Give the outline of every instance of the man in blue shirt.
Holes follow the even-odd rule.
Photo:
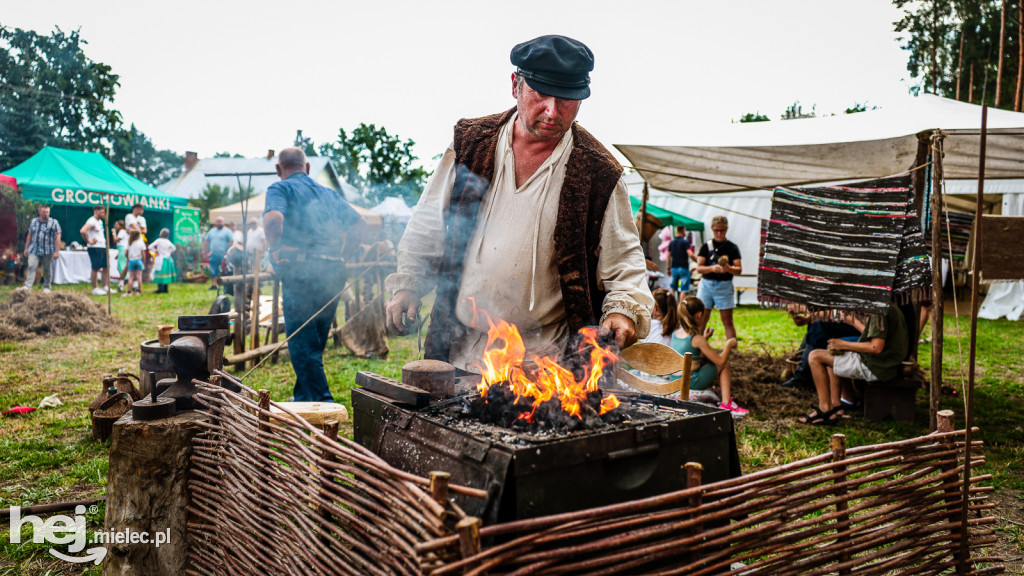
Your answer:
[[[290,360],[296,373],[294,401],[333,401],[324,370],[322,356],[346,279],[345,258],[357,246],[363,223],[359,214],[336,192],[317,183],[308,176],[310,168],[303,151],[293,147],[281,151],[276,169],[281,180],[268,187],[263,218],[272,264],[282,283],[283,308]]]
[[[233,241],[233,234],[231,230],[225,227],[225,223],[223,217],[218,217],[215,221],[215,226],[209,230],[204,239],[204,250],[209,251],[209,265],[211,272],[211,284],[210,289],[217,289],[217,277],[220,272],[221,262],[225,254]]]
[[[686,227],[679,224],[676,228],[676,236],[670,243],[668,248],[669,256],[668,264],[671,274],[671,290],[677,292],[677,297],[681,300],[690,291],[691,279],[689,268],[690,259],[696,263],[696,257],[693,252],[693,248],[686,236]]]

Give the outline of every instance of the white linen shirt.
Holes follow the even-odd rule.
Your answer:
[[[494,182],[480,205],[476,226],[467,248],[456,307],[456,317],[465,330],[454,329],[450,362],[457,367],[477,371],[471,364],[479,363],[486,345],[487,317],[474,314],[474,310],[484,311],[493,319],[503,319],[517,326],[529,351],[561,346],[569,335],[553,242],[558,205],[567,164],[573,145],[572,131],[568,131],[548,158],[520,188],[515,188],[515,159],[512,150],[512,135],[516,115],[502,127],[496,151]],[[646,283],[645,265],[624,181],[620,179],[611,197],[603,219],[596,275],[599,287],[607,292],[602,308],[602,320],[610,313],[620,313],[633,320],[639,338],[648,334],[653,298]],[[392,294],[407,288],[421,298],[435,287],[439,264],[444,252],[446,221],[456,171],[455,152],[450,144],[423,193],[399,245],[397,273],[388,276],[386,286]]]

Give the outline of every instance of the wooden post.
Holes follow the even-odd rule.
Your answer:
[[[942,250],[941,237],[941,229],[943,224],[942,211],[942,175],[943,137],[941,132],[935,131],[932,137],[934,145],[932,151],[932,190],[931,207],[932,280],[933,284],[932,295],[932,314],[931,318],[932,334],[932,343],[929,386],[929,428],[935,430],[937,413],[941,396],[942,370],[943,318],[944,308],[941,271]]]
[[[253,280],[252,302],[250,311],[251,315],[250,319],[251,325],[251,348],[255,349],[260,346],[259,337],[259,300],[260,288],[259,271],[257,267]],[[258,356],[251,361],[251,368],[254,368],[260,360]],[[261,252],[257,249],[254,254],[257,259],[262,256]]]
[[[319,481],[322,495],[330,494],[329,486],[334,482],[332,477],[325,467],[321,465],[319,469],[320,476]],[[338,439],[339,422],[336,420],[328,420],[323,423],[323,430],[325,434],[330,440],[335,441]],[[324,462],[336,462],[337,460],[333,453],[325,448],[322,450],[321,457]],[[328,529],[321,527],[320,535],[326,547],[329,544],[332,537]],[[325,524],[333,521],[333,514],[322,508],[318,511]]]
[[[243,326],[245,317],[244,310],[245,295],[244,294],[244,282],[236,282],[233,284],[234,300],[236,312],[233,339],[233,351],[236,356],[244,352],[245,346]],[[237,371],[244,369],[244,364],[235,364],[233,368]]]
[[[448,502],[449,490],[450,473],[438,471],[434,471],[430,473],[430,491],[432,498],[440,504],[444,505]]]
[[[987,136],[987,119],[988,107],[983,102],[982,109],[979,160],[979,171],[974,228],[974,240],[971,276],[971,318],[968,375],[965,403],[965,449],[963,469],[961,523],[962,531],[957,569],[958,574],[967,574],[970,568],[969,525],[968,521],[970,482],[972,465],[973,415],[973,393],[975,380],[978,310],[980,303],[980,256],[984,247],[981,222],[982,218]]]
[[[456,525],[456,530],[459,536],[460,552],[462,558],[467,558],[475,555],[479,553],[481,549],[479,530],[482,523],[480,519],[476,517],[468,516],[459,521]],[[474,567],[473,565],[468,565],[464,568],[463,573],[469,573]]]
[[[848,512],[848,503],[845,498],[847,491],[846,487],[840,486],[835,489],[836,509],[839,514],[836,521],[836,543],[841,550],[846,547],[841,543],[849,540],[848,532],[850,524]],[[833,434],[832,441],[833,462],[839,463],[833,469],[832,475],[834,484],[843,483],[847,478],[845,464],[840,463],[846,459],[846,447],[845,434]],[[843,563],[850,561],[849,551],[842,551],[839,561]],[[847,575],[851,573],[850,568],[839,569],[839,575]]]
[[[685,474],[686,489],[690,489],[695,488],[701,485],[703,466],[697,462],[687,462],[683,467]],[[698,508],[702,503],[702,493],[699,490],[689,497],[688,504],[691,508]],[[689,535],[695,536],[703,530],[703,523],[697,521],[689,531]],[[686,553],[691,563],[697,558],[692,550]]]
[[[647,257],[648,251],[648,247],[644,239],[644,230],[646,223],[647,204],[649,197],[649,193],[648,184],[645,179],[642,195],[641,204],[638,214],[639,223],[638,226],[638,231],[642,246],[644,256]]]
[[[944,491],[945,495],[944,502],[950,509],[947,520],[950,524],[956,524],[960,522],[959,509],[954,509],[954,506],[959,503],[960,497],[959,489],[955,487],[949,487]],[[937,432],[942,433],[954,432],[954,412],[951,410],[942,410],[937,413]],[[952,435],[943,440],[944,447],[948,450],[956,450],[956,438]],[[958,466],[954,463],[940,465],[943,473],[953,470]],[[963,533],[959,537],[964,538]]]
[[[272,324],[270,336],[270,342],[275,345],[278,341],[280,317],[279,303],[280,295],[280,281],[276,276],[272,281],[272,293],[273,297],[272,308]],[[274,352],[271,357],[271,363],[276,364],[278,360],[278,353]]]
[[[680,397],[680,401],[688,401],[689,399],[691,373],[692,369],[692,352],[685,352],[683,359],[683,369],[681,378]]]

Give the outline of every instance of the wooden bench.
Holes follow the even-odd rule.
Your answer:
[[[742,294],[748,292],[752,292],[756,293],[757,289],[756,286],[734,286],[736,294],[736,301],[735,299],[736,306],[740,306],[741,302],[741,298]]]
[[[890,417],[896,421],[913,424],[917,391],[922,385],[922,379],[916,375],[911,377],[901,377],[893,380],[868,382],[860,380],[855,380],[854,385],[863,392],[864,417],[873,421],[880,421]]]

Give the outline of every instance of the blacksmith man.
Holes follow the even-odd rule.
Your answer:
[[[645,280],[645,261],[633,221],[621,167],[596,138],[574,122],[582,101],[590,95],[589,75],[594,63],[593,53],[581,42],[562,36],[543,36],[513,47],[510,60],[517,68],[511,78],[516,107],[501,114],[457,122],[452,142],[425,190],[399,245],[397,271],[385,282],[393,297],[386,310],[389,329],[404,334],[417,315],[421,298],[436,286],[437,294],[426,339],[426,358],[445,360],[464,370],[480,362],[486,343],[487,320],[474,312],[479,309],[519,326],[528,350],[551,352],[582,326],[599,325],[612,331],[620,347],[648,334],[653,299]]]

